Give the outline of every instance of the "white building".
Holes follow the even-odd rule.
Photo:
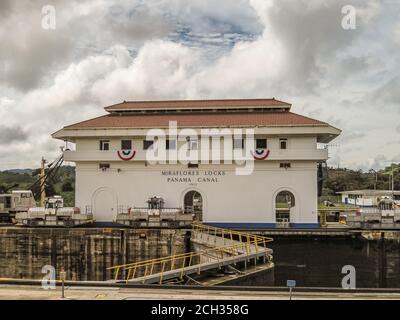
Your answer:
[[[396,203],[400,204],[400,191],[396,190],[392,191],[393,190],[366,190],[357,190],[338,192],[342,197],[342,203],[347,204],[363,207],[376,207],[381,200],[386,199],[393,199]]]
[[[64,151],[65,161],[76,162],[76,205],[83,210],[89,205],[97,221],[114,221],[120,206],[145,207],[150,196],[162,196],[166,207],[195,207],[199,219],[207,223],[228,227],[272,227],[282,218],[287,218],[293,227],[317,227],[317,165],[328,158],[328,149],[319,147],[318,143],[328,143],[340,134],[340,130],[326,123],[290,112],[291,105],[275,99],[251,99],[247,100],[211,100],[126,102],[106,107],[107,115],[67,126],[53,134],[54,138],[66,141],[68,147],[75,143],[75,149]],[[237,170],[240,166],[237,162],[225,163],[229,156],[221,152],[220,158],[212,163],[198,162],[192,159],[189,163],[175,162],[170,158],[166,163],[151,164],[147,155],[150,149],[176,151],[221,151],[225,143],[215,147],[210,140],[213,135],[206,139],[188,132],[200,133],[202,129],[224,129],[235,133],[230,152],[241,152],[246,159],[254,163],[254,170],[249,175],[238,175]],[[179,135],[168,136],[166,145],[160,144],[157,138],[146,137],[151,129],[168,129],[172,124],[176,124]],[[254,145],[248,135],[238,137],[235,132],[254,129]]]

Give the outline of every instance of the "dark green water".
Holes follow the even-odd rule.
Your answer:
[[[321,287],[341,287],[341,280],[346,275],[341,273],[342,267],[346,265],[354,265],[356,272],[356,288],[400,288],[400,242],[395,240],[375,241],[367,241],[360,238],[320,238],[316,237],[310,238],[284,238],[274,237],[274,242],[270,246],[274,251],[274,257],[275,267],[273,273],[273,281],[275,286],[285,286],[288,279],[296,280],[298,286]],[[252,282],[255,285],[267,285],[260,276],[259,281]]]

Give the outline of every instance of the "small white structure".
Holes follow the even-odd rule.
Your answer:
[[[227,227],[265,228],[274,226],[283,219],[292,227],[318,227],[317,204],[317,172],[318,164],[328,159],[328,150],[319,144],[328,143],[340,134],[340,130],[324,122],[292,113],[290,104],[274,99],[241,99],[237,100],[198,100],[125,102],[106,107],[107,115],[67,126],[53,134],[53,138],[68,142],[63,159],[76,164],[76,205],[83,212],[92,212],[96,221],[115,221],[119,212],[124,208],[142,208],[147,206],[146,201],[155,194],[163,198],[167,208],[181,208],[185,213],[194,211],[195,219],[211,224]],[[148,158],[148,151],[184,154],[198,151],[198,157],[186,162],[178,161],[172,157],[154,164]],[[255,165],[250,175],[237,175],[238,164],[229,160],[237,151]],[[165,144],[160,144],[158,137],[149,137],[149,133],[153,128],[159,131],[171,129],[171,122],[175,127],[175,134],[169,133]],[[214,155],[216,151],[219,157],[208,162],[202,157],[208,153]],[[225,139],[226,131],[235,133],[229,144]],[[247,136],[237,138],[236,132],[244,132]],[[223,140],[223,144],[214,146],[216,136],[218,141]],[[210,137],[203,135],[208,129]],[[76,147],[70,151],[71,143]]]
[[[15,218],[17,225],[34,226],[56,226],[71,227],[91,222],[92,220],[92,215],[88,214],[81,214],[79,208],[68,207],[64,207],[63,197],[56,195],[55,196],[46,198],[45,207],[31,207],[25,212],[20,212],[16,213]]]
[[[28,190],[15,190],[8,194],[0,194],[0,214],[4,213],[5,214],[15,214],[16,212],[20,212],[25,211],[32,207],[36,206],[36,204],[32,191]]]
[[[342,203],[346,204],[350,204],[361,207],[376,207],[382,199],[390,199],[394,200],[396,204],[400,204],[400,191],[384,190],[371,190],[365,189],[367,190],[357,190],[338,192],[342,197]]]

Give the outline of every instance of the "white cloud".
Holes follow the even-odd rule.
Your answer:
[[[393,39],[395,43],[399,46],[400,46],[400,23],[397,23],[393,29]]]
[[[0,39],[9,45],[9,50],[1,56],[8,66],[7,76],[0,85],[0,118],[10,127],[22,128],[28,135],[27,141],[0,146],[0,168],[34,166],[43,153],[52,158],[58,153],[58,142],[51,139],[50,134],[63,126],[104,113],[104,106],[125,100],[162,99],[274,97],[294,103],[293,111],[316,117],[343,129],[344,133],[330,153],[332,163],[338,163],[342,166],[363,167],[376,164],[375,156],[381,154],[388,159],[395,159],[396,153],[382,145],[382,140],[395,134],[398,121],[395,116],[398,97],[396,85],[400,75],[396,51],[381,51],[388,41],[393,43],[396,21],[385,20],[385,9],[378,0],[363,1],[359,0],[327,2],[316,1],[264,1],[260,0],[240,1],[194,1],[189,3],[182,0],[125,1],[119,2],[92,0],[84,2],[57,1],[58,23],[57,37],[43,36],[43,31],[25,26],[36,24],[39,1],[25,8],[10,2],[4,6],[4,18],[0,23]],[[343,4],[355,4],[361,23],[355,32],[341,29],[341,8]],[[218,54],[210,55],[210,43]],[[10,27],[18,21],[15,31]],[[235,40],[226,41],[228,36]]]
[[[367,0],[369,1],[364,1],[362,6],[356,6],[356,14],[358,18],[360,18],[361,22],[365,24],[369,23],[372,20],[378,16],[383,10],[382,4],[380,1],[372,0]]]
[[[99,99],[104,105],[120,102],[121,100],[155,98],[159,98],[184,97],[188,80],[189,80],[199,63],[198,53],[194,50],[175,43],[159,40],[147,42],[139,51],[136,58],[132,60],[130,65],[125,67],[115,69],[102,79],[94,83],[90,92],[93,97],[99,97]]]

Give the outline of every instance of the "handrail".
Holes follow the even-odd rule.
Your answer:
[[[217,246],[213,248],[205,249],[198,252],[191,252],[173,255],[121,265],[119,265],[107,268],[107,270],[115,270],[115,280],[118,280],[118,277],[121,270],[129,271],[125,280],[128,281],[134,279],[138,269],[145,268],[143,277],[145,282],[146,277],[152,275],[155,268],[155,266],[160,266],[161,271],[156,273],[160,273],[160,283],[162,283],[163,276],[168,262],[170,265],[170,270],[174,270],[174,266],[180,262],[178,269],[181,269],[180,277],[182,278],[184,274],[185,268],[192,266],[194,258],[204,256],[214,258],[220,263],[219,254],[223,260],[224,252],[233,255],[239,255],[240,251],[248,256],[251,251],[251,246],[255,246],[255,252],[258,253],[258,246],[262,244],[265,248],[266,243],[273,241],[272,238],[226,229],[197,223],[192,224],[193,231],[205,234],[212,234],[215,238],[215,243],[216,241],[217,234],[221,233],[221,238],[224,239],[224,245],[226,239],[232,243],[229,245]],[[238,236],[238,240],[234,240],[234,236]],[[226,238],[225,235],[230,237]]]
[[[208,233],[212,230],[215,230],[214,236],[216,236],[218,230],[227,230],[227,233],[233,235],[240,235],[254,238],[258,242],[262,241],[266,243],[274,241],[272,238],[256,235],[246,233],[237,231],[204,225],[197,223],[193,223],[192,226],[196,228],[192,231],[203,232],[195,230],[200,226],[200,229],[207,229]],[[131,263],[129,264],[119,265],[107,268],[107,270],[111,270],[120,267],[127,267],[152,261],[158,261],[167,260],[173,256],[176,258],[185,256],[190,254],[191,252],[185,253],[152,259]],[[217,247],[205,250],[205,251],[212,250],[210,251],[222,248],[232,247],[230,246],[220,246],[222,247]],[[240,237],[238,242],[243,242]],[[233,241],[232,236],[231,239]]]
[[[119,272],[123,269],[128,271],[128,275],[126,281],[134,279],[136,273],[139,268],[145,268],[144,278],[147,276],[151,275],[155,265],[162,265],[163,269],[161,271],[160,278],[160,282],[162,282],[162,276],[165,271],[165,267],[167,263],[170,263],[170,270],[174,270],[174,265],[178,263],[182,259],[182,267],[176,269],[181,269],[181,276],[183,276],[185,268],[192,266],[193,258],[198,257],[204,256],[213,258],[220,262],[219,253],[223,259],[223,252],[231,254],[235,253],[239,255],[239,250],[243,250],[244,254],[249,255],[250,251],[250,243],[240,243],[232,246],[222,247],[211,249],[206,250],[198,252],[191,252],[183,255],[171,256],[161,259],[156,259],[144,261],[139,262],[128,266],[124,265],[112,267],[107,269],[116,269],[115,281],[119,279],[118,278]],[[189,265],[184,264],[189,256]],[[150,273],[148,273],[148,266],[152,267]],[[216,256],[211,255],[210,252],[215,252]],[[253,243],[257,247],[258,241]],[[258,251],[256,248],[256,253]],[[131,273],[133,269],[133,274]],[[233,250],[236,249],[236,252]]]
[[[269,239],[269,241],[273,241],[273,239],[271,238],[266,237],[252,234],[234,230],[217,227],[212,226],[203,224],[201,223],[195,223],[197,222],[191,224],[195,232],[197,230],[195,229],[205,230],[209,233],[212,229],[216,233],[217,233],[219,229],[222,233],[222,235],[225,231],[228,234],[232,233],[233,234],[238,235],[249,236],[254,238],[265,239]]]
[[[225,251],[231,253],[228,249],[232,249],[232,248],[236,249],[238,247],[246,248],[251,244],[255,245],[260,243],[262,241],[260,240],[247,243],[243,243],[232,245],[218,247],[202,250],[198,252],[192,252],[174,255],[169,256],[165,257],[146,260],[128,264],[114,266],[106,269],[110,270],[122,268],[126,270],[136,267],[142,267],[148,265],[152,263],[160,263],[165,261],[182,259],[191,255],[195,256],[198,255],[209,255],[209,252],[220,251]]]

